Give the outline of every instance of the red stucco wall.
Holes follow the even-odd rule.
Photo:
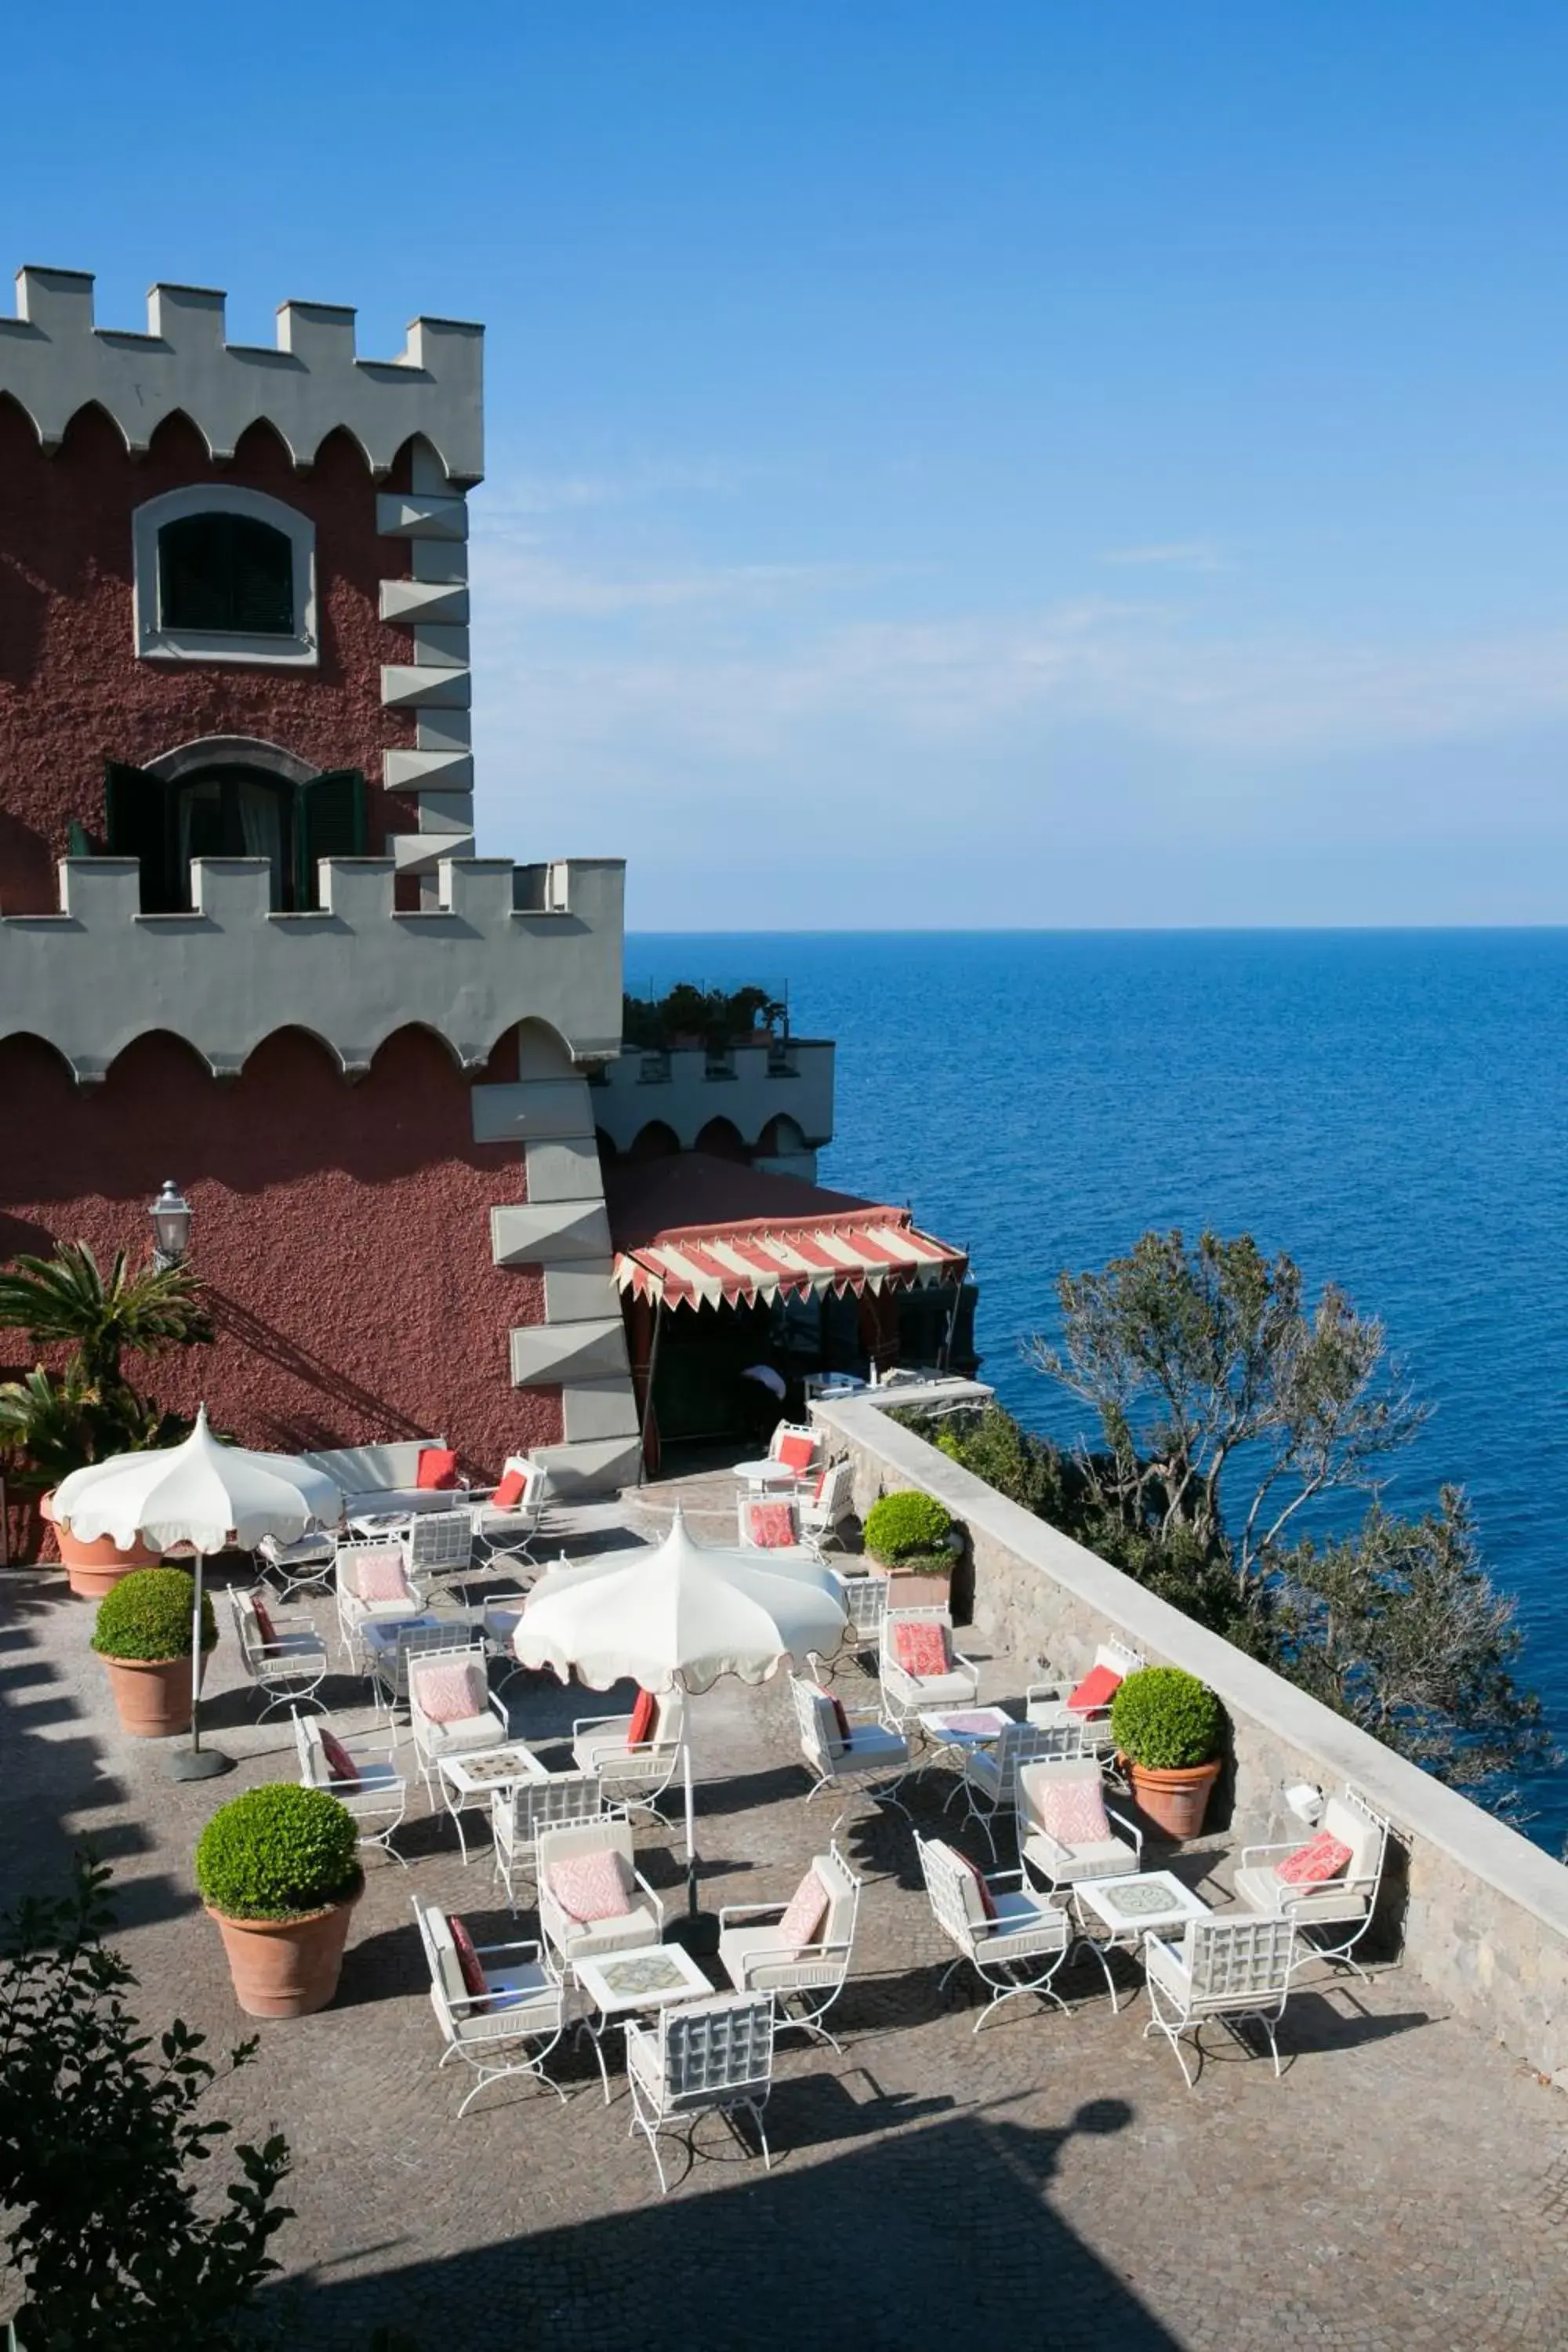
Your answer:
[[[543,1320],[542,1276],[493,1265],[488,1212],[524,1195],[524,1165],[516,1149],[472,1141],[468,1078],[429,1032],[405,1028],[385,1042],[365,1079],[351,1087],[316,1042],[289,1030],[264,1041],[236,1082],[219,1086],[184,1044],[162,1034],[141,1039],[119,1057],[100,1088],[79,1088],[51,1049],[26,1036],[0,1041],[0,1260],[81,1236],[104,1256],[121,1245],[143,1255],[150,1239],[147,1207],[166,1175],[180,1182],[195,1213],[192,1264],[204,1278],[219,1335],[214,1346],[160,1358],[144,1380],[162,1402],[191,1411],[200,1399],[243,1443],[283,1449],[445,1433],[472,1474],[498,1474],[504,1455],[563,1436],[560,1391],[516,1391],[509,1384],[508,1330]],[[484,1076],[516,1077],[515,1042],[509,1037]],[[15,1360],[26,1342],[0,1332],[0,1357]]]
[[[361,452],[346,433],[328,438],[309,473],[298,474],[271,428],[257,425],[241,438],[233,464],[215,467],[194,425],[173,417],[155,432],[146,458],[132,461],[110,418],[91,407],[73,418],[57,455],[45,455],[20,408],[0,395],[0,912],[51,911],[58,903],[54,869],[72,818],[101,827],[105,758],[140,764],[193,738],[247,733],[280,745],[319,768],[361,767],[372,784],[370,847],[416,822],[407,802],[379,791],[384,750],[415,741],[414,717],[381,707],[380,665],[410,659],[410,636],[379,619],[379,581],[407,572],[407,543],[376,534],[375,485]],[[259,489],[309,513],[315,522],[322,658],[313,670],[140,660],[133,652],[132,512],[140,504],[168,490],[207,481]]]

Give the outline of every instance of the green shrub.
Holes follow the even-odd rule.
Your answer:
[[[953,1520],[942,1503],[919,1490],[905,1490],[885,1496],[868,1511],[863,1533],[867,1550],[880,1562],[900,1565],[932,1555],[942,1555],[940,1564],[944,1568],[952,1565],[947,1548]]]
[[[191,1654],[195,1590],[193,1577],[183,1570],[148,1567],[125,1575],[110,1590],[99,1605],[90,1647],[106,1657],[129,1661],[164,1661]],[[210,1598],[204,1591],[202,1620],[204,1652],[216,1645],[217,1632]]]
[[[313,1914],[358,1892],[363,1878],[357,1857],[357,1823],[344,1806],[325,1791],[280,1782],[251,1790],[225,1804],[207,1823],[195,1848],[195,1877],[203,1901],[219,1913],[236,1919],[283,1919]]]
[[[1116,1747],[1135,1763],[1153,1771],[1185,1769],[1211,1762],[1221,1753],[1225,1717],[1217,1696],[1194,1675],[1172,1666],[1137,1669],[1121,1683],[1111,1702],[1110,1725]]]

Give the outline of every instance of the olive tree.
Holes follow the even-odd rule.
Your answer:
[[[1310,1306],[1300,1269],[1284,1254],[1268,1260],[1248,1235],[1225,1240],[1206,1231],[1191,1245],[1180,1231],[1144,1234],[1129,1253],[1100,1270],[1062,1275],[1058,1282],[1064,1333],[1059,1347],[1037,1335],[1026,1344],[1026,1358],[1096,1412],[1107,1453],[1093,1459],[1094,1479],[1128,1526],[1167,1538],[1184,1531],[1204,1554],[1225,1546],[1242,1599],[1247,1599],[1299,1512],[1331,1489],[1373,1486],[1377,1465],[1415,1434],[1429,1411],[1412,1396],[1378,1318],[1360,1316],[1343,1292],[1331,1284]],[[1247,1488],[1238,1517],[1224,1509],[1225,1479],[1232,1465]]]

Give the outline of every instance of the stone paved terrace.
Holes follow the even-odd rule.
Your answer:
[[[220,2095],[245,2136],[284,2129],[296,2154],[275,2310],[289,2347],[364,2352],[376,2325],[396,2324],[431,2352],[596,2352],[597,2347],[852,2346],[859,2352],[997,2343],[1227,2352],[1253,2347],[1561,2347],[1568,2284],[1568,2104],[1390,1969],[1372,1983],[1314,1982],[1292,2001],[1282,2032],[1284,2079],[1214,2030],[1198,2089],[1189,2093],[1163,2041],[1145,2042],[1142,1994],[1113,2018],[1097,1969],[1070,1979],[1071,2017],[1020,2000],[973,2039],[973,1984],[937,1985],[948,1958],[917,1885],[910,1833],[896,1814],[851,1816],[845,1843],[867,1879],[855,1972],[837,2015],[846,2054],[785,2039],[768,2119],[776,2160],[770,2175],[710,2117],[662,2204],[645,2142],[628,2140],[625,2087],[606,2110],[589,2052],[563,2044],[552,2063],[570,2101],[511,2082],[455,2117],[467,2084],[444,2072],[407,1898],[417,1888],[464,1912],[480,1941],[509,1932],[483,1849],[465,1872],[449,1828],[423,1815],[404,1833],[409,1870],[372,1854],[336,2005],[313,2019],[252,2029],[235,2010],[217,1937],[194,1897],[189,1854],[214,1802],[290,1769],[286,1718],[258,1726],[225,1630],[209,1683],[216,1735],[238,1765],[224,1781],[172,1786],[158,1748],[121,1737],[89,1641],[92,1609],[68,1597],[58,1571],[0,1577],[0,1685],[7,1801],[0,1825],[4,1895],[60,1881],[70,1843],[89,1833],[116,1865],[122,1932],[150,2026],[181,2013],[220,2045],[258,2029],[260,2059]],[[787,1895],[832,1819],[828,1799],[806,1808],[782,1689],[726,1686],[699,1705],[700,1835],[707,1903]],[[600,1701],[522,1676],[510,1685],[515,1729],[544,1739]],[[638,1833],[647,1875],[674,1891],[681,1876],[674,1832]],[[1200,1847],[1180,1867],[1211,1895],[1224,1887],[1224,1853]],[[359,1685],[339,1677],[328,1693],[351,1728],[368,1719]],[[982,1696],[1017,1696],[1008,1660],[988,1658]],[[715,1513],[698,1531],[718,1535],[725,1491],[706,1482],[687,1497]],[[933,1773],[916,1790],[916,1813],[935,1820],[944,1784]],[[601,1522],[577,1533],[601,1545],[632,1538]],[[665,1498],[656,1492],[622,1516],[654,1521]]]

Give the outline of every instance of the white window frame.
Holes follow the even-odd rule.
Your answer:
[[[239,487],[203,485],[170,492],[145,502],[133,514],[133,635],[137,657],[299,667],[319,667],[314,523],[307,514],[267,495]],[[290,636],[164,627],[159,606],[158,539],[163,527],[174,520],[206,513],[228,513],[264,522],[287,536],[292,550],[296,633]]]

